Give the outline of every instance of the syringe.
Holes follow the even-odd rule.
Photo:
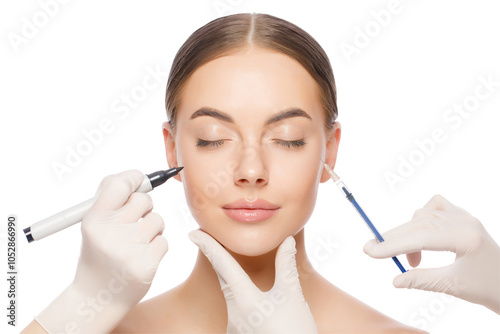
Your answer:
[[[338,187],[355,208],[366,223],[376,238],[380,242],[384,242],[383,238],[359,205],[352,194],[346,186],[343,181],[341,181],[338,175],[320,158],[323,163],[325,168],[329,173],[333,181]],[[400,262],[397,257],[391,257],[403,274],[407,271]]]

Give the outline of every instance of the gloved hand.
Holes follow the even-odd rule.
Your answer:
[[[414,269],[395,277],[393,283],[396,288],[412,288],[445,293],[475,303],[483,305],[500,315],[500,248],[484,228],[480,221],[461,208],[454,205],[440,195],[436,195],[422,208],[417,210],[410,221],[383,234],[384,242],[379,243],[375,240],[368,241],[364,247],[364,252],[375,258],[386,258],[403,254],[407,254],[407,259],[412,267],[418,266],[421,260],[421,250],[448,251],[456,253],[455,262],[442,268],[420,269]]]
[[[50,333],[103,333],[110,332],[128,312],[142,299],[149,289],[158,266],[168,249],[167,241],[161,234],[164,229],[164,222],[159,215],[151,212],[152,206],[151,198],[147,194],[134,192],[144,180],[144,174],[137,170],[133,170],[106,177],[102,182],[97,192],[97,200],[83,218],[81,223],[82,239],[81,253],[73,282],[47,307],[35,318],[42,327]]]
[[[201,250],[212,264],[217,274],[226,301],[228,314],[228,322],[227,333],[285,333],[289,334],[296,333],[318,333],[313,317],[302,293],[295,258],[296,251],[294,238],[290,236],[286,238],[278,248],[275,261],[275,283],[271,291],[263,292],[254,285],[250,278],[233,257],[214,239],[206,233],[200,230],[194,230],[189,233],[190,238]]]

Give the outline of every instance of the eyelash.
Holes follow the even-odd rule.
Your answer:
[[[275,140],[276,143],[281,146],[285,147],[289,149],[293,146],[295,148],[301,147],[305,145],[307,143],[302,139],[299,140],[291,141]],[[208,141],[201,139],[198,138],[197,144],[195,144],[199,147],[217,147],[221,146],[224,142],[224,140],[212,141]]]

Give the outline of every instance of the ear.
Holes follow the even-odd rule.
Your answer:
[[[173,131],[172,131],[170,123],[167,121],[162,124],[163,134],[166,152],[166,156],[168,164],[170,168],[179,167],[177,159],[177,154],[176,147],[174,139]],[[182,182],[181,173],[179,173],[173,177],[180,182]]]
[[[334,169],[337,160],[338,148],[341,136],[341,124],[338,122],[334,122],[334,126],[329,132],[327,137],[326,148],[326,156],[324,159],[325,163],[333,169]],[[322,167],[323,173],[322,171],[320,182],[323,183],[330,180],[330,175],[323,165],[320,161]]]

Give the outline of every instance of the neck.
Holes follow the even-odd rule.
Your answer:
[[[275,259],[277,248],[270,252],[259,256],[253,257],[245,256],[228,251],[248,275],[254,284],[262,291],[268,291],[273,287],[275,278]],[[186,281],[186,284],[192,288],[201,289],[205,295],[207,293],[211,294],[218,295],[224,298],[220,289],[220,285],[215,271],[214,271],[210,262],[200,250],[192,273]],[[310,277],[317,274],[309,261],[305,250],[304,237],[304,229],[294,236],[296,243],[297,254],[295,255],[301,286],[307,285]]]

